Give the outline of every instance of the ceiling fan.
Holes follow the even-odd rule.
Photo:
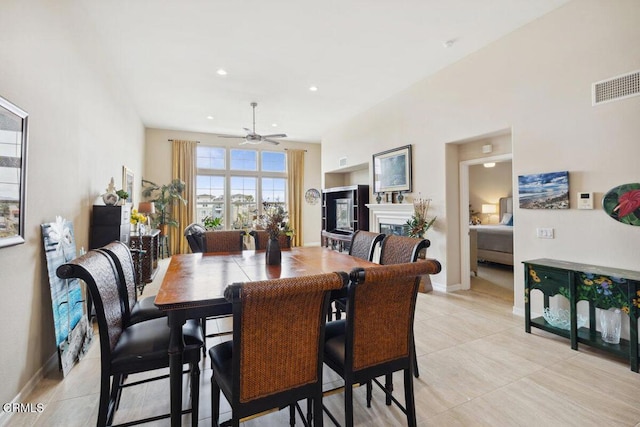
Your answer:
[[[280,143],[270,138],[284,138],[288,136],[285,134],[278,134],[260,135],[255,132],[255,109],[257,105],[256,101],[250,104],[253,109],[253,129],[243,128],[248,134],[244,136],[220,135],[221,137],[230,138],[241,138],[245,140],[239,144],[241,145],[248,144],[259,144],[263,142],[267,142],[274,145],[278,145]]]

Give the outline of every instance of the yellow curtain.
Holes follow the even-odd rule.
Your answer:
[[[287,157],[288,192],[288,198],[289,220],[290,226],[295,232],[291,240],[291,246],[301,246],[303,242],[303,217],[302,212],[303,208],[304,168],[304,150],[295,150],[289,149]]]
[[[185,227],[194,222],[195,214],[196,196],[195,186],[196,164],[196,150],[197,142],[193,141],[179,140],[173,140],[172,145],[172,178],[182,180],[185,184],[185,189],[182,196],[187,200],[187,204],[177,203],[172,207],[172,217],[179,223],[178,227],[169,227],[169,235],[170,251],[172,254],[189,253],[189,246],[183,234]]]

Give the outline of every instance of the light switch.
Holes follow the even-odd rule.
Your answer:
[[[551,239],[555,238],[554,237],[554,229],[552,228],[537,228],[536,230],[536,234],[538,238]]]

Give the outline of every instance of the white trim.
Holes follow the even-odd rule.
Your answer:
[[[37,387],[42,379],[46,377],[47,374],[57,369],[59,365],[58,360],[58,354],[56,350],[52,355],[36,373],[25,385],[22,389],[10,403],[27,403],[27,398]],[[10,412],[6,412],[2,411],[0,414],[0,427],[7,425],[14,413]],[[46,402],[29,402],[32,403],[48,403]]]
[[[370,231],[376,232],[380,232],[380,223],[401,225],[406,223],[410,219],[414,212],[414,208],[413,204],[407,203],[400,203],[394,204],[386,203],[384,204],[365,204],[369,209],[371,217],[370,220]]]
[[[460,198],[460,234],[461,276],[461,285],[460,289],[465,290],[470,289],[470,254],[469,219],[468,211],[469,201],[469,166],[473,165],[482,164],[486,162],[496,162],[510,160],[513,158],[512,153],[461,161],[459,164],[460,190],[459,194]]]

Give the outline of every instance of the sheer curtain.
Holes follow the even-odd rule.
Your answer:
[[[289,220],[290,226],[295,232],[291,240],[292,246],[301,246],[303,242],[303,221],[302,217],[303,199],[304,175],[304,156],[305,150],[297,150],[289,149],[287,157],[288,192],[288,198]]]
[[[185,189],[182,196],[187,200],[187,204],[177,203],[172,207],[172,217],[179,223],[178,227],[169,227],[169,235],[170,251],[172,254],[185,253],[189,253],[189,246],[183,234],[183,230],[194,221],[195,216],[196,196],[195,186],[196,164],[196,141],[178,140],[173,140],[172,145],[172,175],[173,179],[177,178],[181,180],[185,183]]]

